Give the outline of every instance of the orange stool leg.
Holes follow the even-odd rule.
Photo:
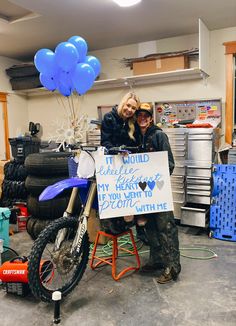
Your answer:
[[[138,252],[133,235],[133,233],[131,229],[129,229],[129,230],[117,236],[125,235],[123,234],[129,234],[130,236],[133,248],[133,251],[123,248],[119,247],[117,248],[128,253],[132,255],[135,255],[137,263],[137,265],[136,267],[132,266],[130,266],[122,270],[118,275],[112,274],[114,280],[118,281],[124,274],[130,271],[138,270],[140,267],[140,259],[138,253]]]
[[[134,238],[132,230],[130,229],[129,231],[131,240],[132,242],[133,247],[135,256],[136,256],[137,264],[137,269],[141,268],[140,267],[140,260],[136,244]]]
[[[127,231],[117,235],[113,235],[106,233],[102,231],[98,231],[92,254],[90,265],[92,269],[94,269],[100,265],[103,264],[107,264],[111,265],[112,269],[112,276],[115,281],[118,281],[123,275],[129,271],[136,270],[140,269],[140,261],[137,248],[135,242],[132,230],[131,229]],[[128,253],[135,256],[136,258],[137,263],[136,267],[134,266],[130,266],[126,268],[124,268],[117,276],[116,271],[117,267],[116,265],[116,261],[118,257],[118,253],[119,249]],[[96,252],[99,239],[99,238],[101,234],[111,239],[112,241],[112,256],[105,258],[100,257],[96,256]],[[133,248],[133,251],[123,248],[119,247],[117,239],[121,236],[125,235],[129,233]],[[99,262],[95,263],[94,263],[95,258]]]
[[[102,231],[98,231],[97,234],[95,242],[94,247],[91,258],[90,265],[90,266],[93,270],[100,265],[104,264],[108,264],[112,266],[112,256],[110,257],[104,258],[104,259],[100,257],[96,256],[97,245],[98,245],[100,235],[102,235],[106,236],[110,238],[113,236]],[[95,264],[95,260],[98,260],[97,264],[96,262]]]
[[[112,246],[112,275],[115,280],[114,276],[115,278],[116,272],[116,260],[118,256],[118,251],[117,240],[117,236],[113,236],[112,241],[113,241]]]
[[[90,266],[93,270],[95,267],[93,265],[93,264],[95,257],[96,252],[99,239],[100,235],[99,231],[98,233],[97,231],[96,239],[94,245],[93,252],[92,250],[92,255],[90,263]]]

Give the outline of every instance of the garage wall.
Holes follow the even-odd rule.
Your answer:
[[[157,101],[186,100],[210,98],[222,98],[224,111],[225,95],[225,59],[223,42],[236,40],[236,27],[210,32],[210,76],[207,81],[199,80],[176,82],[138,87],[134,89],[140,97],[142,101]],[[69,103],[59,104],[58,100],[55,95],[49,92],[48,95],[44,95],[32,97],[28,100],[29,121],[40,122],[43,127],[43,139],[48,139],[50,135],[55,134],[55,130],[59,125],[65,114],[65,110],[69,111]],[[132,75],[132,71],[128,68],[123,66],[120,61],[123,58],[137,57],[140,53],[140,44],[134,44],[132,45],[96,51],[92,53],[100,59],[102,63],[102,70],[101,79],[110,78],[115,78]],[[116,89],[97,91],[90,91],[78,101],[78,99],[74,99],[74,104],[78,107],[81,114],[85,113],[90,117],[97,118],[97,106],[118,103],[123,95],[129,90],[125,88],[123,89]],[[165,39],[156,41],[156,48],[158,52],[174,51],[198,47],[198,34]]]
[[[20,135],[25,133],[28,129],[28,123],[29,119],[28,114],[28,102],[26,97],[15,94],[11,89],[11,85],[9,81],[9,77],[6,75],[5,70],[15,64],[21,63],[18,61],[14,60],[4,57],[0,56],[0,92],[6,93],[8,94],[7,99],[8,118],[9,136],[11,138],[16,137]],[[5,152],[5,132],[3,129],[3,121],[1,118],[0,123],[1,132],[0,143],[0,159],[6,159]],[[2,107],[0,104],[0,113],[2,118]]]
[[[0,56],[0,92],[8,93],[8,98],[7,96],[8,101],[7,105],[8,109],[9,127],[9,137],[15,137],[27,131],[29,118],[28,115],[28,102],[25,96],[18,95],[13,92],[11,88],[11,85],[9,81],[9,77],[6,75],[5,70],[15,64],[19,64],[20,62],[16,60],[12,60],[12,59]],[[4,141],[4,139],[1,139],[0,142]]]

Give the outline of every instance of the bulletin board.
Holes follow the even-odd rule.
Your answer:
[[[221,123],[222,107],[221,99],[214,99],[210,100],[204,100],[182,101],[155,102],[154,119],[156,123],[160,122],[164,125],[170,125],[174,123],[179,122],[182,120],[193,120],[193,123],[211,123],[215,127],[220,126]]]

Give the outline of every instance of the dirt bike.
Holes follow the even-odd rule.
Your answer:
[[[46,302],[51,302],[53,291],[60,291],[64,299],[77,285],[81,279],[85,271],[88,262],[90,249],[87,230],[87,221],[92,207],[96,208],[98,207],[96,191],[95,164],[92,175],[88,178],[82,178],[76,177],[67,179],[47,187],[41,194],[39,198],[40,201],[53,199],[62,192],[67,189],[72,188],[70,199],[66,210],[62,217],[49,224],[40,234],[34,243],[29,256],[28,267],[28,274],[29,286],[34,296],[39,299]],[[123,146],[110,148],[107,154],[129,153],[137,151],[137,147],[126,147]],[[94,162],[93,153],[99,149],[94,146],[80,146],[79,150],[81,153],[87,153]],[[83,204],[81,210],[76,214],[75,209],[78,196]],[[44,263],[42,269],[42,260]]]

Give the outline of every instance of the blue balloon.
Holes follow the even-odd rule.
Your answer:
[[[49,49],[39,49],[41,50],[37,51],[34,57],[34,63],[36,67],[39,72],[47,75],[51,75],[52,76],[56,74],[58,68],[56,62],[55,57],[55,53]]]
[[[46,75],[42,73],[40,73],[39,78],[42,85],[50,91],[54,91],[57,88],[56,83],[53,77]]]
[[[78,62],[79,56],[78,52],[76,48],[72,43],[67,42],[63,42],[59,44],[58,44],[55,50],[55,59],[58,66],[63,70],[67,72],[74,68]]]
[[[72,89],[67,86],[60,83],[60,82],[59,80],[57,88],[58,90],[62,95],[67,97],[71,95]]]
[[[72,43],[76,48],[78,52],[79,56],[79,58],[78,62],[84,62],[88,49],[88,46],[86,42],[82,37],[78,36],[73,36],[68,39],[68,42]]]
[[[58,84],[63,85],[65,87],[70,88],[68,89],[73,89],[73,85],[71,77],[71,72],[66,72],[61,70],[61,72],[60,70],[57,76],[57,80]]]
[[[95,74],[93,69],[90,65],[83,63],[78,63],[75,70],[72,74],[72,80],[74,87],[79,94],[81,95],[86,93],[92,86],[94,82],[95,78]]]
[[[86,63],[90,65],[94,70],[95,74],[95,78],[100,74],[101,68],[101,64],[100,62],[96,57],[92,56],[86,56],[84,63]]]

